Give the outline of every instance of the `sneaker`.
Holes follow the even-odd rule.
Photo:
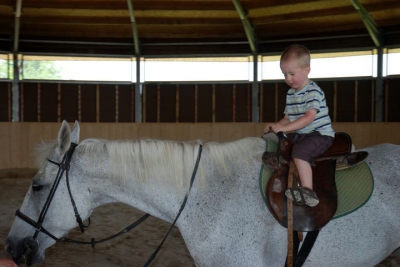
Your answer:
[[[294,203],[298,205],[304,205],[304,204],[310,207],[314,207],[319,204],[319,198],[317,197],[315,192],[309,188],[303,187],[299,187],[295,186],[286,190],[285,194],[287,198],[291,200]]]

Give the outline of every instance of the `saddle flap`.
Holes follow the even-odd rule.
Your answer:
[[[315,207],[312,208],[305,205],[293,205],[293,230],[298,231],[306,232],[319,230],[327,224],[333,217],[337,208],[337,191],[335,181],[335,170],[336,160],[332,159],[317,162],[313,170],[314,190],[320,199],[320,203]],[[287,199],[284,193],[286,192],[287,186],[288,169],[286,165],[283,165],[281,169],[275,171],[270,178],[265,189],[266,202],[267,206],[274,217],[282,226],[287,227]]]

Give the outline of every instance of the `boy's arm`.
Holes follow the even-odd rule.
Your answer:
[[[314,121],[317,111],[316,109],[310,109],[302,116],[300,117],[296,120],[292,122],[289,122],[289,118],[287,114],[285,114],[285,117],[275,124],[272,125],[271,128],[275,133],[280,132],[292,132],[305,127]]]

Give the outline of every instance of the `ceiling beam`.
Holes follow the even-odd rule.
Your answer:
[[[136,56],[140,56],[140,50],[138,34],[136,21],[135,19],[133,7],[131,0],[127,0],[130,16],[132,30],[133,36],[134,41],[135,53]]]
[[[369,33],[372,39],[377,47],[382,47],[383,45],[383,35],[381,30],[368,12],[362,5],[358,0],[350,0],[351,3],[354,7],[361,17],[363,22]]]
[[[252,52],[255,53],[257,53],[256,39],[254,36],[254,31],[250,23],[247,18],[247,16],[243,9],[243,8],[240,3],[239,0],[232,0],[234,5],[236,9],[239,14],[241,20],[243,24],[246,35]]]

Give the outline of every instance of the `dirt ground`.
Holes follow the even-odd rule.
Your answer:
[[[89,245],[57,244],[47,250],[45,262],[36,266],[41,267],[90,267],[143,266],[159,244],[171,225],[154,217],[150,217],[136,228],[116,239],[99,244],[93,249]],[[0,170],[0,246],[4,246],[5,239],[11,226],[15,212],[19,207],[30,184],[30,180],[34,175],[34,170],[29,169],[19,170]],[[95,210],[91,218],[91,225],[83,234],[76,228],[67,235],[71,238],[88,241],[92,238],[101,239],[121,230],[144,214],[140,211],[122,204],[108,204]],[[153,267],[190,267],[195,266],[193,261],[186,248],[178,229],[175,227],[172,231],[151,265]],[[400,266],[400,259],[393,254],[377,267],[391,267]],[[0,249],[0,258],[6,257],[5,251]]]

